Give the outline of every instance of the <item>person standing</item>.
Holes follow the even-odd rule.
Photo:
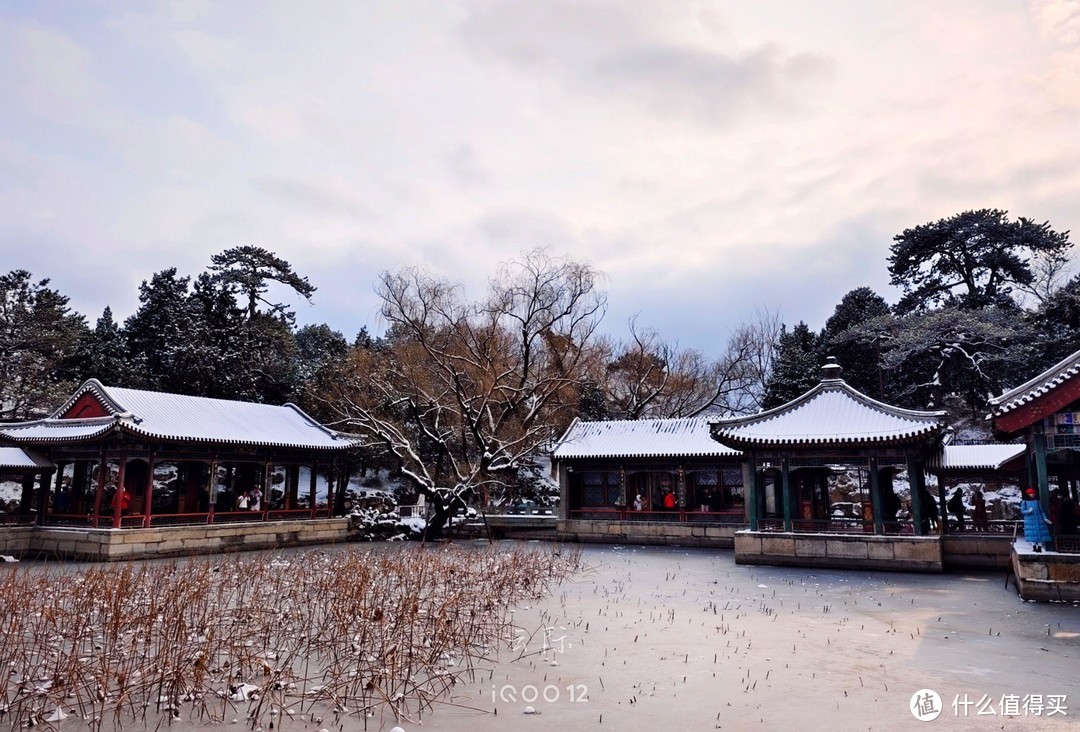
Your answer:
[[[1033,550],[1037,552],[1042,551],[1044,545],[1048,548],[1052,548],[1052,539],[1049,526],[1050,522],[1047,518],[1037,497],[1035,489],[1029,487],[1025,492],[1026,499],[1021,503],[1021,513],[1024,518],[1024,538],[1033,545]]]
[[[985,532],[989,531],[989,520],[984,496],[980,490],[975,490],[973,496],[973,501],[972,518],[973,530],[979,532]]]
[[[948,502],[947,507],[954,517],[956,521],[958,533],[965,531],[965,513],[962,489],[958,488]]]

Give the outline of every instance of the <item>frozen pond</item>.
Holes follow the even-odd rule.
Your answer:
[[[537,635],[517,645],[526,647],[519,660],[501,663],[491,675],[459,694],[424,727],[465,731],[504,730],[909,729],[919,724],[909,708],[914,692],[928,687],[942,699],[938,724],[961,729],[1046,729],[1080,725],[1080,607],[1026,603],[1004,587],[1004,573],[925,575],[736,566],[731,551],[658,547],[588,546],[583,553],[592,570],[561,588],[543,607],[518,610],[518,625]],[[528,705],[540,714],[525,714]]]
[[[1069,605],[1023,603],[1004,583],[1004,573],[929,575],[736,566],[731,551],[667,547],[585,546],[582,554],[588,568],[538,603],[521,605],[514,612],[517,639],[419,721],[386,717],[292,721],[280,726],[286,730],[430,729],[469,732],[524,730],[909,729],[919,724],[910,709],[914,692],[929,688],[940,696],[938,724],[951,729],[1020,730],[1073,727],[1080,721],[1080,692],[1075,691],[1080,663],[1080,608]],[[246,729],[242,721],[198,727]],[[189,723],[164,724],[162,728],[190,731]],[[397,552],[400,546],[384,545],[377,552]]]

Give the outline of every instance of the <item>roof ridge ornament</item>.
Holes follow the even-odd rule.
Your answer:
[[[839,364],[834,356],[828,356],[825,363],[821,368],[821,381],[835,381],[842,380],[843,368]]]

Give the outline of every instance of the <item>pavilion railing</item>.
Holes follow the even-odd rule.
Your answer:
[[[36,523],[36,514],[16,514],[0,514],[0,525],[31,525]]]
[[[569,518],[580,520],[602,520],[636,522],[677,523],[742,524],[747,523],[743,510],[723,511],[695,511],[685,510],[641,511],[612,507],[585,507],[587,508],[569,510]]]
[[[329,518],[332,514],[327,506],[314,509],[275,509],[258,511],[200,512],[150,515],[149,527],[239,523],[273,521],[288,521]],[[58,527],[95,527],[95,516],[91,514],[47,514],[44,518],[43,525]],[[37,518],[36,514],[24,515],[5,515],[0,515],[0,524],[35,524]],[[121,517],[121,528],[143,528],[146,524],[145,515],[128,513]],[[113,528],[114,515],[103,513],[97,517],[96,527],[101,528]],[[5,520],[9,518],[18,520]]]

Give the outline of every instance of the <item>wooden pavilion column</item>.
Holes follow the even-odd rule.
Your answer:
[[[87,483],[87,475],[88,461],[82,460],[76,460],[73,464],[73,473],[72,482],[70,488],[71,492],[69,502],[70,509],[69,513],[77,515],[85,515],[85,491]]]
[[[218,458],[216,450],[212,452],[209,468],[209,474],[207,486],[208,507],[207,524],[214,524],[215,504],[216,506]]]
[[[1039,498],[1044,510],[1049,510],[1049,486],[1047,466],[1047,458],[1046,435],[1042,422],[1033,425],[1031,436],[1033,443],[1035,480],[1037,484]]]
[[[102,444],[101,454],[98,466],[98,480],[96,489],[93,513],[92,526],[96,528],[99,526],[101,510],[108,469],[106,445]]]
[[[914,535],[921,536],[925,534],[923,527],[923,518],[926,507],[922,507],[922,497],[924,489],[924,477],[922,469],[922,462],[914,452],[909,451],[907,455],[907,462],[908,478],[910,489],[912,513],[913,531]]]
[[[332,458],[328,472],[328,506],[330,518],[336,514],[337,503],[336,486],[337,471],[339,467],[336,458]]]
[[[883,532],[883,504],[880,485],[879,470],[878,461],[877,457],[870,457],[869,460],[871,501],[872,505],[874,534],[880,536]]]
[[[53,508],[55,509],[56,503],[59,499],[63,488],[63,484],[64,468],[65,464],[61,462],[57,462],[56,467]],[[71,491],[68,492],[68,506],[66,512],[70,514]]]
[[[317,479],[318,465],[318,459],[313,459],[311,466],[309,484],[309,505],[311,512],[311,518],[315,519],[316,515]]]
[[[287,483],[286,508],[292,510],[296,510],[298,503],[299,473],[299,465],[294,464],[287,467],[286,481]]]
[[[143,527],[148,529],[151,525],[152,501],[154,483],[154,474],[156,458],[155,452],[151,451],[148,457],[148,469],[147,482],[144,493],[143,518]]]
[[[751,450],[748,456],[748,470],[744,479],[747,494],[745,500],[746,508],[748,512],[748,518],[751,530],[755,532],[758,528],[758,498],[760,491],[758,479],[759,474],[758,470],[756,452]]]
[[[113,528],[121,528],[122,522],[122,507],[121,492],[126,490],[125,484],[127,456],[126,450],[122,450],[119,460],[119,465],[116,490],[115,489],[113,500]]]
[[[272,477],[273,465],[271,460],[267,459],[264,464],[263,497],[260,509],[261,516],[264,520],[268,517],[268,513],[270,505],[272,482]]]
[[[785,457],[781,459],[781,489],[784,526],[784,532],[792,532],[792,507],[790,477],[789,459]]]
[[[36,519],[36,524],[43,524],[48,504],[48,499],[51,480],[51,472],[42,472],[38,478],[39,490],[37,498],[37,505],[38,511]]]

